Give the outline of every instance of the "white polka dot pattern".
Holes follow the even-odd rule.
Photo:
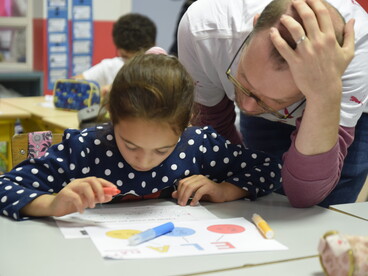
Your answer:
[[[145,196],[160,192],[173,186],[179,180],[192,175],[204,175],[216,182],[228,182],[238,186],[248,191],[251,199],[264,195],[279,187],[281,176],[280,171],[281,165],[264,153],[252,151],[241,146],[232,144],[219,135],[210,127],[201,128],[190,127],[185,130],[172,154],[158,166],[149,171],[143,172],[134,170],[124,159],[116,146],[114,134],[110,125],[104,125],[80,131],[76,130],[66,130],[63,142],[50,148],[45,156],[39,159],[26,160],[10,172],[0,177],[0,213],[18,220],[27,218],[21,216],[19,211],[26,203],[43,194],[58,192],[73,180],[93,176],[105,179],[117,185],[123,195],[136,196]]]

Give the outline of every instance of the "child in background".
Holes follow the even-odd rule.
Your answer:
[[[152,47],[155,46],[157,30],[155,23],[149,17],[136,13],[130,13],[120,17],[113,25],[112,36],[114,44],[117,49],[118,57],[104,59],[99,63],[95,65],[81,74],[73,77],[76,79],[83,79],[96,81],[100,85],[103,96],[110,90],[113,80],[120,69],[128,59],[139,53],[143,53]]]
[[[232,144],[219,135],[210,127],[187,127],[192,111],[194,92],[193,80],[175,57],[158,54],[147,54],[133,57],[119,72],[113,83],[107,108],[112,122],[83,130],[69,129],[65,131],[63,141],[51,147],[45,155],[39,159],[30,159],[21,163],[8,173],[0,177],[0,210],[2,214],[17,220],[41,216],[60,216],[75,212],[83,212],[85,208],[94,208],[96,203],[104,203],[112,200],[112,196],[104,194],[103,187],[116,187],[122,192],[114,201],[126,199],[154,198],[172,196],[181,205],[186,205],[192,196],[191,205],[195,205],[201,200],[216,202],[230,201],[246,197],[252,199],[269,193],[280,186],[280,165],[277,161],[261,152],[252,151],[240,145]]]

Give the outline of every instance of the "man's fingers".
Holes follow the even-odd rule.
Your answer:
[[[317,37],[320,33],[320,27],[314,10],[304,1],[296,0],[297,1],[292,1],[293,6],[302,20],[305,31],[305,35],[309,37],[309,38],[313,38]]]
[[[354,29],[355,19],[350,19],[346,24],[344,30],[344,37],[343,48],[351,55],[351,59],[352,59],[354,55],[355,45],[355,33]]]
[[[294,50],[293,50],[281,36],[279,32],[276,28],[272,27],[270,30],[270,37],[272,42],[274,46],[283,58],[287,61],[288,61],[294,58],[295,54]]]
[[[317,18],[319,27],[322,32],[326,33],[330,32],[334,34],[335,33],[333,24],[331,16],[329,11],[325,3],[324,3],[320,0],[307,0],[308,5],[312,8]]]
[[[293,39],[297,45],[303,42],[306,42],[305,39],[307,39],[306,34],[304,30],[300,24],[292,17],[288,15],[283,15],[280,19],[281,22],[290,33]]]

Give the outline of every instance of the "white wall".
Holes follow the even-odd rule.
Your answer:
[[[93,0],[93,12],[94,20],[103,21],[114,21],[118,19],[121,15],[131,12],[132,8],[132,0]],[[155,0],[150,0],[153,1],[157,1]]]
[[[93,0],[93,14],[94,20],[103,21],[114,21],[124,14],[131,12],[132,8],[132,0]],[[34,18],[47,18],[47,0],[32,0],[33,6]],[[68,0],[69,11],[73,0]],[[69,17],[71,17],[71,13],[69,13]]]
[[[177,19],[180,11],[180,9],[184,2],[184,0],[132,0],[132,12],[140,13],[146,15],[156,23],[158,32],[157,37],[157,45],[165,49],[165,50],[169,50],[174,38],[174,34],[176,26]],[[229,0],[223,0],[226,1],[231,1]]]

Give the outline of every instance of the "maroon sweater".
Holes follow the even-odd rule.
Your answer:
[[[317,204],[324,200],[330,193],[334,189],[340,178],[344,160],[347,154],[347,150],[354,140],[354,127],[344,127],[340,126],[338,142],[330,151],[315,155],[304,155],[297,151],[295,144],[295,139],[299,129],[302,117],[297,120],[296,129],[291,136],[292,143],[288,151],[284,153],[283,158],[284,163],[282,168],[283,186],[285,193],[293,207],[309,207]],[[234,102],[230,100],[225,96],[221,102],[214,106],[210,107],[198,104],[197,105],[199,115],[192,120],[192,124],[201,126],[208,125],[212,126],[222,135],[234,143],[242,143],[241,135],[237,130],[234,124],[236,115],[234,108]]]

